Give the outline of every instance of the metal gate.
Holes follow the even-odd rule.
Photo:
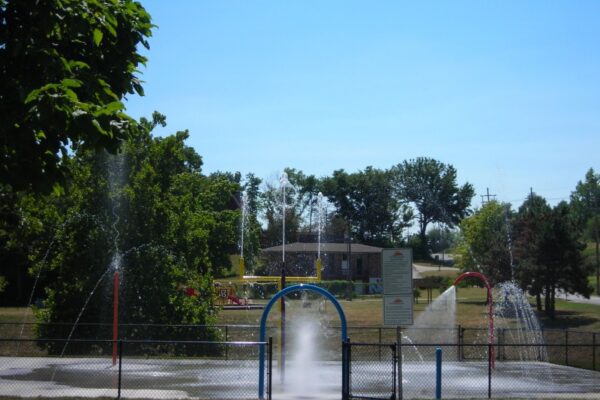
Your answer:
[[[343,343],[343,359],[345,364],[343,368],[344,375],[343,390],[343,399],[397,399],[396,389],[397,369],[397,344],[382,344],[352,343],[348,341]]]

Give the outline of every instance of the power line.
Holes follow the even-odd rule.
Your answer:
[[[489,188],[486,188],[486,194],[484,195],[480,195],[482,199],[482,204],[484,204],[488,202],[490,202],[490,198],[494,198],[492,199],[495,200],[496,194],[490,194],[489,192]],[[487,200],[484,199],[487,197]]]

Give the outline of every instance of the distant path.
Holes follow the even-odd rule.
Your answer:
[[[442,267],[426,265],[418,264],[414,263],[413,265],[416,270],[420,273],[424,272],[441,271],[450,271],[458,273],[459,269],[454,267],[440,266]]]
[[[576,303],[600,305],[600,296],[592,296],[588,299],[580,295],[566,294],[562,293],[558,294],[557,292],[557,299],[565,300]],[[458,273],[459,269],[454,267],[450,267],[442,266],[441,267],[428,265],[418,264],[414,263],[413,266],[418,273],[438,271],[452,271]]]
[[[586,304],[600,305],[600,297],[598,296],[592,296],[588,299],[580,295],[566,294],[562,294],[558,295],[558,293],[556,299],[561,299],[566,300],[572,302]]]

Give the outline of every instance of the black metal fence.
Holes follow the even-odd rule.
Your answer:
[[[272,370],[272,342],[227,342],[120,340],[116,342],[105,340],[57,340],[1,339],[0,362],[3,366],[0,376],[0,396],[19,397],[122,397],[144,398],[150,394],[164,398],[174,398],[191,397],[199,399],[256,399],[258,391],[258,364],[260,345],[266,346],[267,361],[266,366],[268,377]],[[43,348],[72,348],[68,356],[60,357],[40,356]],[[20,355],[15,357],[14,352],[5,350],[20,347]],[[271,386],[266,386],[267,399],[271,397]],[[111,358],[113,345],[116,350],[116,359]]]
[[[350,371],[345,399],[435,399],[438,388],[442,398],[509,398],[566,397],[600,398],[600,373],[553,364],[537,360],[497,360],[491,356],[499,353],[506,354],[516,354],[524,350],[536,349],[535,354],[554,350],[562,345],[505,344],[501,345],[479,344],[435,344],[431,343],[409,344],[369,344],[348,342],[343,347],[347,349],[348,370]],[[438,348],[442,350],[441,379],[437,381],[435,353]],[[474,356],[469,360],[459,360],[460,349]],[[573,344],[571,349],[589,347],[588,345]],[[398,365],[393,366],[392,360]]]
[[[397,395],[396,391],[397,387],[397,371],[398,361],[396,344],[352,343],[349,341],[343,343],[343,350],[345,353],[344,361],[348,363],[344,370],[349,374],[345,377],[344,386],[347,386],[347,393],[343,392],[345,398],[350,399],[396,399]]]
[[[125,340],[138,339],[165,339],[179,341],[205,341],[208,334],[214,335],[214,341],[257,341],[259,336],[259,325],[219,325],[213,326],[197,325],[122,324],[119,328],[119,337]],[[540,353],[540,359],[556,364],[600,371],[600,332],[596,332],[566,329],[543,329],[537,333],[549,347],[545,351]],[[487,328],[471,328],[456,326],[441,329],[437,328],[405,329],[401,331],[402,343],[408,345],[414,343],[454,343],[460,345],[456,350],[456,357],[460,360],[476,360],[481,358],[481,346],[486,345],[488,336]],[[350,327],[347,334],[356,342],[385,344],[397,342],[397,328],[368,326],[370,327]],[[496,358],[500,361],[520,361],[523,352],[502,345],[524,343],[514,329],[498,327],[495,331],[495,344],[501,346],[496,353]],[[0,337],[5,337],[32,339],[38,338],[39,329],[37,323],[0,323]],[[100,324],[80,323],[74,333],[74,338],[80,338],[102,340],[110,336],[111,324]],[[326,327],[322,332],[326,342],[324,348],[334,349],[327,354],[330,360],[341,360],[339,344],[340,327]],[[57,334],[51,337],[66,338],[72,329],[73,323],[54,323],[51,330]],[[0,341],[0,353],[11,353],[16,356],[22,345],[4,350]],[[273,327],[268,330],[267,335],[277,337],[277,328]],[[39,349],[38,356],[46,355],[47,351]],[[443,332],[445,338],[439,338],[439,332]],[[541,340],[533,344],[542,344]],[[531,349],[539,350],[538,346]]]

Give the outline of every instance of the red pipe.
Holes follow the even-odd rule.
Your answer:
[[[117,351],[118,329],[118,322],[119,300],[119,273],[117,270],[114,274],[113,291],[113,336],[112,359],[112,363],[113,367],[116,363],[117,357]]]
[[[489,328],[488,343],[490,346],[490,352],[492,368],[495,368],[495,350],[493,345],[494,343],[494,329],[493,310],[492,287],[487,278],[482,274],[478,272],[465,272],[457,277],[453,284],[455,286],[466,277],[474,277],[478,278],[483,281],[487,289],[488,312]]]

